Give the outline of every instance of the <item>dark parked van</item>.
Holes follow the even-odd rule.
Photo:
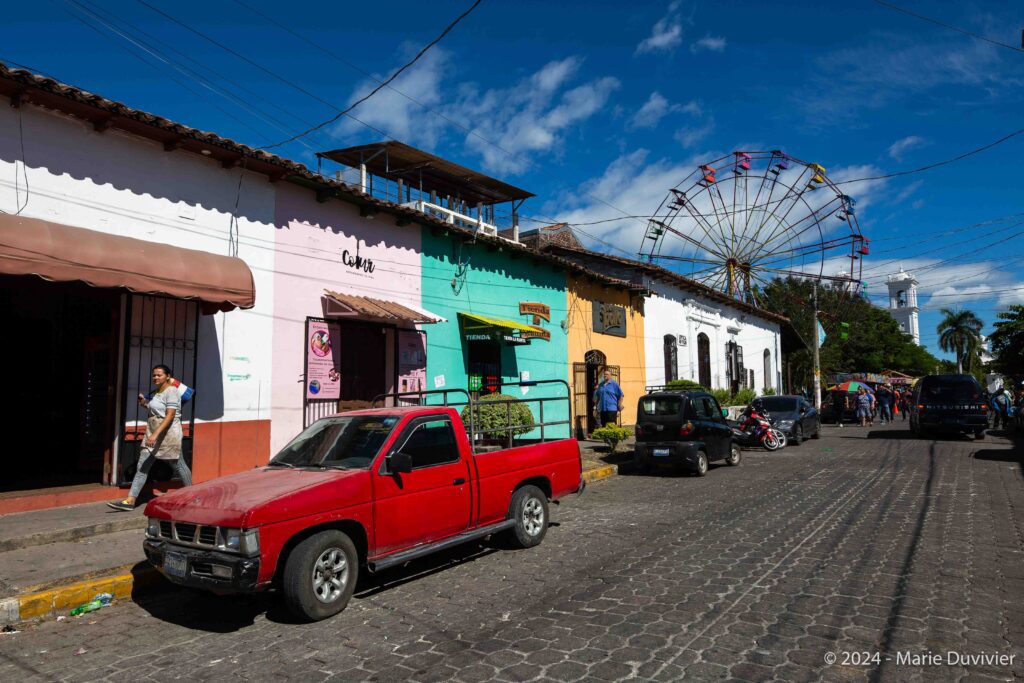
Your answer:
[[[988,409],[986,393],[972,375],[926,375],[915,385],[910,413],[910,429],[915,435],[923,437],[931,433],[973,433],[976,439],[982,439],[988,426]]]
[[[722,460],[733,466],[740,464],[741,452],[726,421],[721,408],[713,396],[705,392],[689,391],[655,391],[643,396],[638,403],[636,431],[635,462],[640,472],[648,472],[652,466],[662,464],[685,468],[698,476],[707,474],[709,461]]]

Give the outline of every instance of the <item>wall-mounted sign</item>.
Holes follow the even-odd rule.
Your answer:
[[[682,347],[686,347],[688,342],[686,336],[684,335],[678,335],[677,340],[678,338],[678,345]]]
[[[592,306],[593,316],[593,330],[598,333],[621,337],[626,337],[626,312],[624,306],[595,301]]]
[[[533,325],[538,325],[541,319],[550,323],[550,306],[546,304],[535,302],[520,302],[519,309],[521,315],[533,315]]]
[[[546,341],[550,341],[551,335],[549,330],[542,328],[538,328],[534,330],[521,330],[521,337],[528,340],[536,338],[541,339]]]
[[[355,270],[360,270],[367,273],[372,273],[375,268],[373,260],[360,256],[359,251],[359,245],[357,239],[356,249],[354,253],[346,249],[342,253],[342,264]]]
[[[340,399],[340,380],[339,363],[340,351],[337,347],[340,337],[340,325],[313,319],[307,319],[305,339],[306,369],[306,399]]]

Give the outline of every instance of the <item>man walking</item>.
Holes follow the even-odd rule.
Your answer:
[[[1001,422],[1003,429],[1008,428],[1009,424],[1008,416],[1009,412],[1010,400],[1007,393],[1001,384],[992,396],[991,403],[994,414],[994,428],[999,428]]]
[[[875,396],[878,403],[881,422],[884,425],[891,421],[892,417],[891,409],[892,395],[885,384],[878,386]]]
[[[599,421],[599,428],[609,424],[617,424],[617,413],[623,409],[623,402],[624,394],[616,381],[612,377],[611,371],[606,369],[603,373],[603,379],[594,392],[595,411]]]

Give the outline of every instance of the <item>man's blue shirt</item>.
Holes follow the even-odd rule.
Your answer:
[[[599,411],[617,411],[620,399],[624,397],[624,394],[615,380],[609,380],[606,382],[602,382],[594,392],[595,400]]]

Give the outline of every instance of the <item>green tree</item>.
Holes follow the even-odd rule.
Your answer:
[[[914,344],[910,336],[903,333],[898,324],[885,309],[880,309],[861,297],[852,297],[836,287],[818,284],[818,298],[821,322],[826,332],[826,340],[820,351],[822,374],[850,372],[880,372],[891,369],[916,376],[932,373],[940,361],[923,347]],[[795,330],[809,346],[813,340],[813,308],[814,284],[806,280],[790,278],[774,280],[757,294],[765,307],[789,318]],[[809,384],[812,376],[812,355],[809,349],[788,353],[785,360],[790,366],[794,384]],[[849,323],[848,339],[842,339],[842,322]]]
[[[991,369],[1000,374],[1019,380],[1024,377],[1024,305],[1011,305],[1008,310],[998,313],[993,332],[988,338],[994,360],[991,364]]]
[[[971,311],[966,309],[950,309],[944,308],[939,311],[944,317],[936,328],[939,335],[939,345],[944,351],[956,353],[957,373],[962,373],[966,366],[967,372],[973,372],[977,365],[978,352],[981,344],[981,331],[984,325],[983,321]]]

